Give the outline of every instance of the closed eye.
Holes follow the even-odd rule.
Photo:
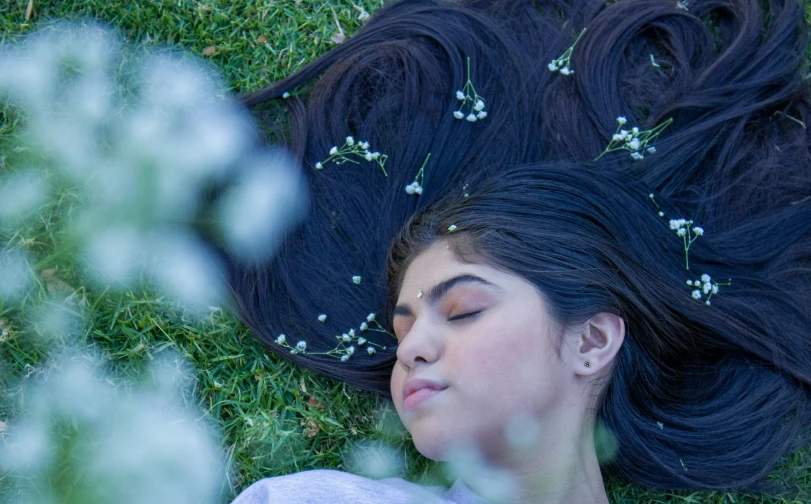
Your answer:
[[[455,321],[467,319],[472,318],[481,313],[483,311],[481,310],[477,311],[476,311],[458,315],[448,319],[450,321]]]

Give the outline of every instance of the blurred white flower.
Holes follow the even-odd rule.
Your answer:
[[[23,294],[30,284],[30,277],[31,273],[25,253],[19,249],[0,249],[0,300],[17,297]]]

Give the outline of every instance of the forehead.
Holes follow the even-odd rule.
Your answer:
[[[473,274],[493,283],[503,284],[511,280],[516,281],[515,277],[487,265],[479,263],[461,262],[446,241],[437,241],[414,258],[405,273],[400,293],[407,289],[419,288],[427,289],[451,277],[464,273]]]

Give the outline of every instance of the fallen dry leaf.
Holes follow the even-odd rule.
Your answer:
[[[209,56],[213,55],[216,51],[216,47],[212,45],[213,46],[206,46],[208,47],[204,48],[203,53],[205,56]]]
[[[323,407],[323,406],[316,398],[312,397],[311,397],[308,402],[309,405],[318,409],[324,408]]]
[[[257,42],[260,43],[267,43],[268,41],[268,37],[264,35],[260,35],[257,39]]]
[[[312,438],[316,436],[320,430],[320,426],[316,423],[314,419],[309,417],[301,421],[300,425],[305,426],[304,435],[308,438]]]
[[[343,30],[341,26],[335,10],[331,8],[332,13],[334,17],[335,23],[339,31],[340,32],[331,37],[331,41],[335,43],[335,44],[339,44],[345,41],[346,37]]]

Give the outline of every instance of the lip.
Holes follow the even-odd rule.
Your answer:
[[[405,382],[403,389],[403,408],[407,410],[415,408],[426,400],[447,388],[447,385],[429,379],[411,378]]]

